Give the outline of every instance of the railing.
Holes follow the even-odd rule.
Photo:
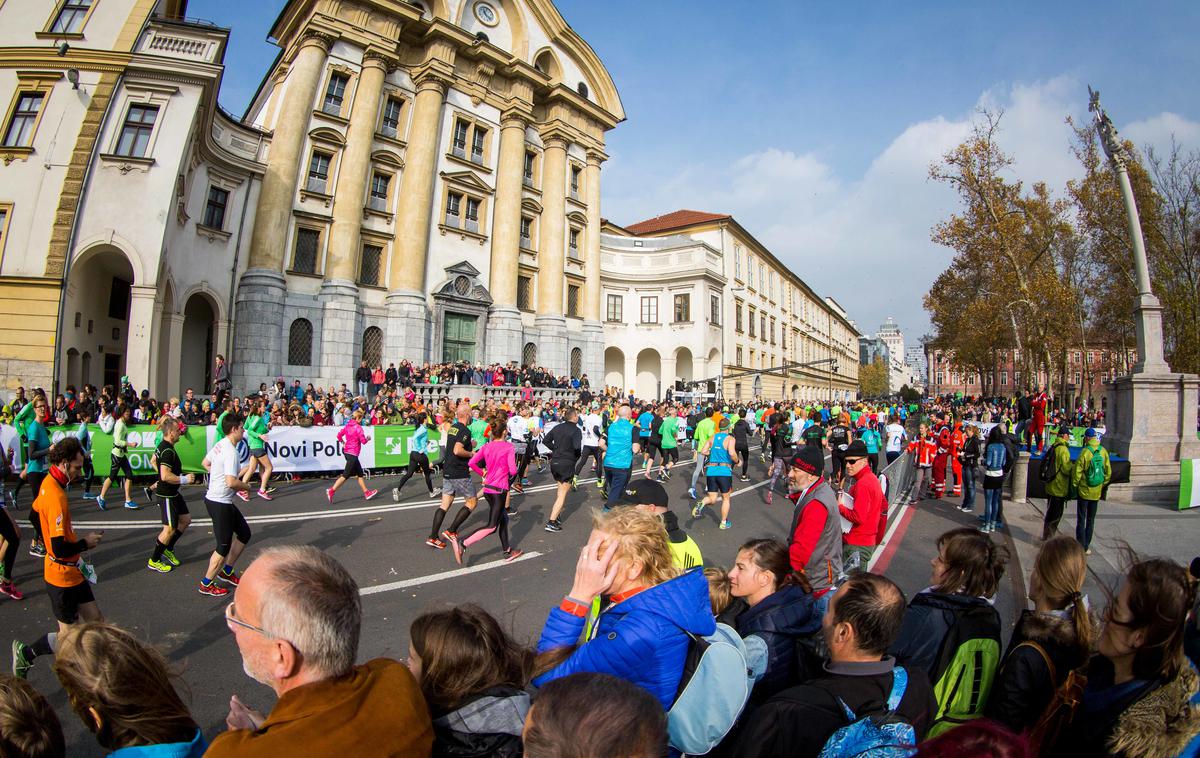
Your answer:
[[[518,386],[498,386],[463,384],[414,384],[412,388],[420,402],[426,405],[437,404],[444,399],[454,402],[460,399],[466,399],[473,404],[493,400],[500,402],[511,402],[521,400],[525,391],[530,390],[532,401],[567,402],[574,402],[578,399],[579,391],[574,389],[539,387],[525,388]]]

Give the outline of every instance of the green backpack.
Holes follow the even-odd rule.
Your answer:
[[[938,664],[933,673],[934,691],[938,706],[935,722],[926,736],[932,738],[963,723],[982,716],[1001,658],[1001,625],[999,616],[993,605],[980,603],[972,605],[958,615],[950,630],[939,654]]]
[[[1086,484],[1091,487],[1101,486],[1104,482],[1105,475],[1104,468],[1104,455],[1099,448],[1091,450],[1091,459],[1086,472]]]

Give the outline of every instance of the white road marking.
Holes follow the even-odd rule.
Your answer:
[[[361,588],[359,593],[363,596],[412,587],[475,573],[542,556],[542,552],[532,551],[525,553],[510,562],[500,559],[474,566],[466,567],[421,577],[417,577],[369,587]]]

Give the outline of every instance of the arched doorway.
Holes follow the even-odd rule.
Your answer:
[[[798,385],[793,385],[791,389],[791,400],[795,401],[799,399],[799,389]]]
[[[215,362],[214,345],[216,322],[216,312],[207,295],[202,293],[195,293],[189,297],[185,304],[183,312],[183,323],[180,356],[180,380],[182,387],[190,387],[196,390],[197,395],[206,394],[211,387],[211,373]],[[172,393],[179,393],[179,388],[173,387],[168,389]]]
[[[618,348],[610,347],[605,350],[604,357],[604,385],[618,387],[622,395],[626,390],[624,373],[625,359],[623,352]]]
[[[762,379],[761,374],[755,374],[753,380],[753,387],[752,394],[755,399],[761,398],[762,392]]]
[[[636,375],[635,392],[638,398],[647,399],[658,399],[660,395],[661,369],[661,358],[657,350],[646,348],[638,354],[636,362]]]
[[[77,389],[82,385],[80,367],[81,360],[79,351],[73,347],[68,349],[67,356],[66,385],[73,386]]]
[[[58,369],[58,380],[65,384],[73,381],[70,357],[72,349],[77,355],[101,353],[103,362],[97,377],[92,375],[89,365],[89,378],[103,384],[119,385],[121,376],[127,373],[127,361],[130,312],[135,274],[130,260],[122,250],[107,244],[90,248],[79,255],[71,269],[70,280],[67,288],[61,350],[62,362]],[[83,376],[82,357],[74,364],[80,380]],[[139,389],[144,386],[148,377],[132,377]]]
[[[689,348],[685,347],[679,347],[675,354],[676,364],[675,377],[672,379],[677,379],[682,383],[685,390],[689,389],[688,384],[693,381],[694,377],[693,362],[693,356]]]

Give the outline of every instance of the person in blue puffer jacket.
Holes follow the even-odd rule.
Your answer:
[[[776,539],[754,539],[741,546],[729,575],[732,595],[745,600],[749,607],[738,615],[734,622],[737,632],[744,638],[755,634],[766,643],[768,654],[766,671],[755,685],[750,698],[750,707],[756,706],[781,690],[818,675],[820,661],[800,660],[798,642],[813,641],[812,649],[816,649],[815,637],[821,632],[822,612],[817,609],[807,577],[791,568],[787,545]]]
[[[705,578],[700,567],[681,573],[674,567],[663,522],[657,515],[632,508],[620,508],[595,516],[592,533],[579,558],[572,590],[559,606],[551,610],[537,647],[536,686],[579,672],[608,673],[627,680],[649,691],[668,711],[675,700],[690,642],[689,633],[706,637],[716,632]],[[580,642],[589,610],[595,597],[601,597],[601,610],[590,639]]]

